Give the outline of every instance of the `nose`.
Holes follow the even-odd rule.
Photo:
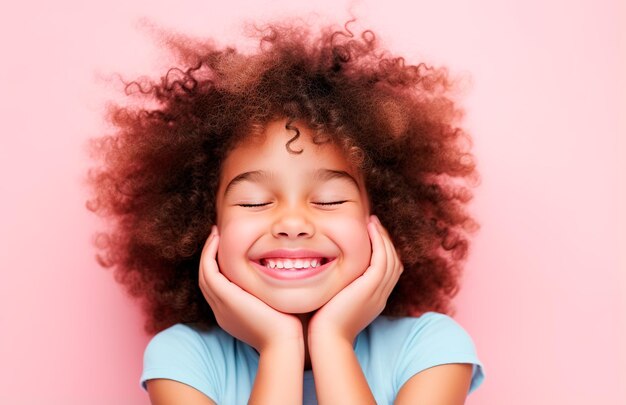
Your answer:
[[[306,215],[305,213],[292,211],[282,213],[273,223],[271,231],[274,237],[278,238],[297,239],[306,239],[312,237],[315,233],[315,229],[314,225]]]

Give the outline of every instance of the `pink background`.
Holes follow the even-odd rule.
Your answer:
[[[89,163],[85,149],[87,139],[102,132],[102,106],[114,93],[105,83],[112,72],[121,71],[129,77],[165,67],[145,30],[138,29],[142,18],[186,32],[238,39],[242,19],[265,19],[313,12],[339,23],[347,19],[349,6],[364,26],[373,28],[388,47],[412,60],[444,64],[468,78],[463,104],[467,107],[467,128],[473,134],[482,177],[472,208],[482,225],[468,263],[456,319],[472,334],[487,372],[485,384],[468,399],[467,404],[626,404],[626,290],[625,223],[626,184],[624,129],[624,65],[624,19],[617,0],[441,1],[319,1],[305,7],[293,1],[206,1],[122,1],[90,2],[63,0],[14,3],[0,11],[0,113],[0,263],[3,273],[0,295],[0,402],[10,404],[148,404],[138,384],[146,342],[140,310],[115,283],[110,272],[97,267],[90,239],[100,224],[84,207],[86,193],[82,182]]]

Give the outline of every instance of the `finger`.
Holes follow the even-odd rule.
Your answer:
[[[368,296],[371,296],[378,288],[381,282],[384,271],[380,271],[386,266],[385,251],[382,236],[377,231],[374,223],[370,221],[367,225],[368,234],[372,245],[372,253],[369,266],[362,275],[358,277],[347,286],[343,290],[360,290],[364,289],[369,291]]]
[[[380,231],[382,235],[390,239],[390,236],[387,230],[383,225],[377,215],[372,215],[372,220],[377,224]]]
[[[207,272],[211,272],[211,267],[216,267],[215,255],[217,250],[218,241],[216,239],[216,235],[212,232],[205,243],[200,259],[199,272],[199,278],[201,282],[207,282]]]
[[[384,275],[385,269],[387,265],[387,254],[383,238],[375,223],[370,222],[367,227],[372,245],[372,254],[370,262],[370,266],[366,271],[363,276],[367,275],[372,278],[376,283],[380,283]]]
[[[377,216],[373,215],[372,217],[372,221],[375,225],[376,229],[378,233],[381,237],[383,247],[385,252],[386,260],[385,272],[388,272],[389,268],[393,266],[395,263],[394,259],[395,255],[395,250],[392,243],[390,238],[387,232],[380,222]]]
[[[381,232],[381,234],[387,258],[386,266],[384,270],[383,279],[380,284],[380,289],[378,290],[384,297],[386,299],[388,294],[390,291],[390,285],[393,280],[394,276],[394,270],[396,263],[395,250],[391,241],[388,237]]]
[[[400,260],[394,245],[387,231],[382,225],[377,217],[373,215],[373,219],[382,237],[387,257],[387,266],[385,270],[385,276],[383,281],[381,284],[381,294],[385,295],[385,300],[397,282],[402,268],[402,264]]]
[[[388,231],[382,224],[377,216],[374,215],[373,217],[375,221],[378,225],[380,231],[383,236],[383,238],[386,242],[386,245],[391,249],[387,252],[393,260],[393,264],[395,269],[401,268],[402,264],[401,259],[399,253],[395,247]]]
[[[218,248],[219,244],[219,235],[213,234],[208,238],[206,246],[201,257],[201,269],[204,269],[203,273],[210,272],[218,272],[218,268],[216,258]]]
[[[216,260],[215,260],[220,238],[219,235],[214,235],[212,240],[209,244],[206,252],[207,256],[204,267],[204,271],[202,271],[206,292],[211,297],[214,302],[224,305],[228,302],[235,300],[247,300],[249,294],[240,287],[231,281],[219,271],[219,267]]]
[[[214,237],[217,235],[218,235],[218,231],[217,226],[213,225],[211,229],[211,231],[205,242],[201,255],[205,255],[205,253]]]
[[[215,281],[214,279],[216,275],[219,275],[219,269],[216,260],[216,256],[219,244],[219,236],[213,231],[205,244],[201,258],[199,273],[199,285],[206,298],[208,296],[215,298],[213,293]]]
[[[402,262],[399,254],[397,250],[396,250],[391,237],[387,229],[381,223],[379,218],[375,215],[372,215],[373,219],[378,225],[380,232],[385,240],[387,240],[390,244],[392,248],[393,252],[394,253],[390,256],[394,258],[394,263],[397,265]]]
[[[401,260],[397,253],[397,251],[394,246],[392,241],[388,238],[389,247],[391,251],[391,254],[393,258],[393,262],[390,268],[389,275],[388,284],[386,287],[389,294],[397,283],[400,276],[403,270],[403,265]]]

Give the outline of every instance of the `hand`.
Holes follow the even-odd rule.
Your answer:
[[[304,357],[304,342],[302,324],[296,316],[280,313],[227,279],[219,270],[216,258],[219,241],[218,228],[214,226],[204,246],[200,261],[199,278],[199,284],[205,298],[214,312],[218,325],[232,336],[251,345],[260,353],[268,347],[278,347],[285,343],[300,343]]]
[[[313,342],[323,335],[344,340],[352,344],[358,333],[373,321],[383,310],[389,297],[403,270],[403,266],[388,234],[376,216],[372,216],[367,226],[372,246],[372,253],[370,265],[362,275],[356,279],[337,294],[327,303],[315,313],[309,324],[309,342]]]

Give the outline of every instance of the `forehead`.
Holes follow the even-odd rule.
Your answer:
[[[299,135],[295,140],[296,132],[285,127],[286,120],[269,123],[263,133],[245,138],[241,143],[231,150],[222,164],[221,177],[222,183],[228,181],[244,172],[261,170],[280,175],[290,175],[298,173],[313,173],[320,169],[340,170],[345,171],[356,177],[359,175],[359,171],[349,162],[340,147],[329,141],[321,144],[313,144],[313,132],[305,126],[293,124],[299,129]]]

